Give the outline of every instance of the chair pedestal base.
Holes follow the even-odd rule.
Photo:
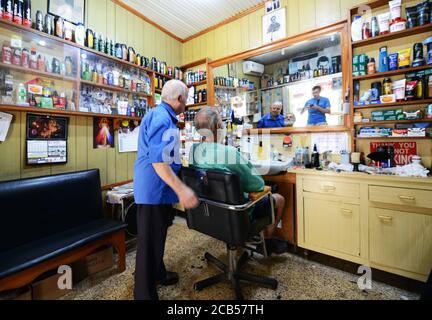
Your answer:
[[[278,283],[275,279],[243,272],[240,271],[241,269],[247,261],[248,255],[246,251],[236,263],[231,262],[235,261],[236,249],[230,249],[229,247],[228,252],[229,260],[230,262],[228,266],[212,255],[208,253],[205,254],[205,258],[209,264],[211,264],[218,268],[222,273],[204,280],[195,283],[194,288],[197,292],[219,283],[224,282],[230,282],[235,292],[237,300],[244,300],[244,298],[241,289],[240,282],[243,281],[268,287],[274,290],[278,288]]]

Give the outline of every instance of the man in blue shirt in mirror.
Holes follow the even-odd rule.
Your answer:
[[[285,118],[281,114],[283,106],[282,102],[274,102],[270,108],[270,113],[262,117],[262,118],[258,123],[257,128],[278,128],[285,127]]]
[[[320,96],[322,90],[321,86],[315,86],[312,91],[314,97],[308,101],[307,101],[301,112],[302,115],[307,109],[309,113],[307,126],[318,126],[327,125],[326,114],[331,114],[331,105],[329,99],[324,97]]]

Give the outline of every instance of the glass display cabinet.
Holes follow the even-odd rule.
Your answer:
[[[108,117],[137,120],[142,118],[150,108],[155,105],[154,96],[156,80],[155,72],[139,65],[51,35],[5,21],[0,21],[0,43],[1,47],[0,70],[0,110],[7,111],[19,111],[40,113],[97,116],[101,114]]]

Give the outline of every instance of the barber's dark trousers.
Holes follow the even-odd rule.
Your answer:
[[[166,276],[166,270],[163,260],[167,230],[172,221],[173,215],[173,210],[172,205],[137,205],[137,219],[138,241],[136,260],[135,277],[135,285],[134,294],[135,300],[158,300],[156,284],[158,280],[163,280]]]

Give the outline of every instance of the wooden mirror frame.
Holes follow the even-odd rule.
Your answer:
[[[305,41],[315,39],[333,33],[339,32],[341,36],[342,75],[342,93],[346,92],[350,85],[351,60],[350,59],[350,38],[348,25],[346,19],[337,23],[324,27],[316,29],[294,36],[290,37],[265,45],[236,54],[215,60],[209,63],[208,68],[208,78],[214,79],[214,69],[219,67],[274,51],[280,49]],[[345,115],[343,120],[344,124],[339,126],[307,127],[300,127],[296,128],[290,127],[283,128],[253,129],[249,131],[252,133],[261,133],[264,129],[266,133],[276,134],[297,133],[328,132],[345,132],[350,131],[350,115]],[[214,81],[209,81],[208,85],[208,99],[209,105],[215,105]]]

